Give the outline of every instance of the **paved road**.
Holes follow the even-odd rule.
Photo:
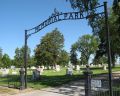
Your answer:
[[[36,90],[31,92],[21,93],[14,95],[11,96],[84,96],[84,91],[83,82],[82,81],[78,81],[76,82],[72,82],[69,84],[64,85],[60,87],[53,88],[49,88],[40,90]]]

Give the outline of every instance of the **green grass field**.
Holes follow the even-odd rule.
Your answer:
[[[83,68],[82,67],[80,72],[76,71],[74,71],[72,76],[67,76],[66,73],[66,68],[62,68],[62,70],[58,72],[57,72],[53,70],[45,70],[41,76],[41,79],[38,81],[33,81],[32,78],[32,72],[28,70],[28,77],[27,75],[28,81],[28,87],[36,89],[42,89],[40,88],[50,87],[59,86],[63,84],[69,83],[71,81],[79,80],[84,78],[82,71],[85,69]],[[18,87],[19,85],[20,87],[20,82],[19,84],[20,78],[18,74],[16,75],[11,75],[11,72],[10,75],[6,77],[0,77],[0,85],[8,86],[8,82],[10,82],[10,84],[13,84]],[[97,68],[95,67],[90,69],[92,70],[94,75],[99,74],[108,73],[107,69],[105,72],[102,68]],[[120,71],[120,67],[115,67],[117,68],[113,68],[112,71]]]

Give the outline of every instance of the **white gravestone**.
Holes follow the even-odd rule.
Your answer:
[[[98,67],[102,67],[101,64],[98,64]]]
[[[43,67],[39,67],[40,74],[41,76],[44,70],[44,68]]]
[[[90,67],[94,67],[93,64],[90,64]]]
[[[56,69],[55,69],[57,72],[60,71],[60,66],[58,65],[56,65]]]
[[[45,67],[43,66],[41,66],[44,71]]]
[[[33,65],[31,68],[32,70],[36,69]]]
[[[46,65],[44,68],[45,69],[47,69]]]
[[[16,75],[17,73],[18,72],[14,71],[13,70],[12,75]]]
[[[66,72],[67,75],[73,75],[73,68],[72,64],[69,64],[67,69]]]
[[[2,77],[4,77],[8,75],[9,73],[9,69],[5,69],[1,70],[2,73]]]
[[[50,65],[48,68],[51,69],[52,69]]]
[[[78,65],[76,65],[76,70],[79,71],[80,70],[80,66]]]
[[[103,70],[107,70],[107,66],[105,65],[103,65]]]

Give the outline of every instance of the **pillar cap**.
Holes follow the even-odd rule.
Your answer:
[[[85,74],[91,74],[94,73],[90,70],[90,66],[88,65],[86,65],[86,69],[82,72]]]

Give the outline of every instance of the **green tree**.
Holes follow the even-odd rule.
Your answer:
[[[20,67],[22,65],[22,61],[23,59],[22,58],[24,57],[21,57],[21,53],[19,48],[16,48],[15,51],[14,61],[13,61],[15,66],[18,67]]]
[[[47,33],[41,40],[40,44],[38,44],[36,49],[35,50],[35,58],[37,62],[37,65],[51,65],[56,66],[54,65],[58,64],[59,58],[59,56],[64,44],[64,38],[62,34],[57,30],[57,27],[56,29],[51,32],[52,33]]]
[[[0,47],[0,58],[2,58],[2,49]]]
[[[70,55],[70,60],[73,65],[75,65],[75,68],[78,62],[77,57],[77,52],[76,54],[77,49],[77,45],[75,44],[73,44],[71,48]]]
[[[98,64],[102,64],[100,65],[104,64],[107,64],[107,59],[106,55],[104,55],[100,57],[96,59],[97,58],[94,58],[93,63],[93,64],[97,65]]]
[[[7,68],[11,66],[11,61],[10,57],[6,54],[4,54],[2,58],[2,65],[3,63],[2,67]]]
[[[28,67],[35,66],[36,64],[35,56],[33,55],[34,56],[30,56],[30,58],[28,60]]]
[[[2,55],[2,49],[0,47],[0,68],[2,65],[2,57],[3,53]]]
[[[16,48],[15,50],[14,63],[14,64],[16,67],[20,67],[24,65],[24,47],[20,48]],[[31,66],[29,65],[30,63],[30,54],[31,52],[30,48],[27,47],[27,51],[28,49],[27,54],[28,66]]]
[[[120,0],[114,0],[113,3],[113,10],[115,14],[120,16]]]
[[[99,44],[99,39],[96,37],[92,35],[84,35],[78,39],[78,41],[76,42],[76,45],[77,45],[77,49],[81,53],[81,56],[83,57],[80,59],[83,60],[82,58],[84,57],[84,62],[86,62],[86,64],[88,64],[88,60],[89,60],[90,55],[95,54],[96,51],[98,47],[98,44]],[[82,61],[83,62],[83,61]]]
[[[81,12],[85,12],[83,11],[88,12],[89,10],[90,9],[91,9],[91,13],[95,12],[97,10],[93,9],[98,5],[99,5],[99,4],[98,0],[67,0],[65,1],[69,1],[71,5],[71,6],[73,9],[77,9]]]
[[[120,40],[119,37],[120,39],[120,31],[118,30],[119,26],[118,22],[117,24],[118,17],[112,12],[114,11],[111,11],[108,19],[109,23],[109,28],[110,36],[111,48],[112,62],[113,65],[111,66],[115,67],[115,59],[117,55],[120,55],[120,42],[119,44]],[[103,18],[99,19],[93,23],[96,24],[98,22],[101,24],[95,28],[98,29],[94,32],[99,36],[101,42],[99,46],[99,50],[98,50],[96,55],[96,59],[103,55],[107,53],[106,48],[107,48],[106,39],[106,33],[104,25],[104,19]]]
[[[70,59],[69,54],[64,50],[62,50],[59,55],[58,64],[64,66],[68,64]]]
[[[84,56],[83,52],[81,52],[80,61],[81,66],[82,65],[86,65],[88,62],[86,59],[85,54]]]
[[[107,51],[105,51],[107,47],[106,43],[106,39],[105,24],[104,16],[94,16],[94,15],[96,12],[94,9],[98,4],[99,6],[99,1],[101,0],[69,0],[71,4],[72,8],[76,8],[80,10],[81,12],[82,10],[85,11],[91,15],[93,15],[91,18],[88,18],[88,22],[91,27],[92,27],[93,31],[94,34],[99,36],[101,43],[98,51],[97,52],[96,58],[97,57],[101,56],[105,54],[106,54]],[[114,68],[115,65],[115,57],[118,55],[120,55],[120,51],[119,53],[120,47],[120,38],[119,40],[120,36],[120,0],[114,0],[112,9],[114,10],[110,12],[113,13],[109,15],[109,27],[110,32],[111,44],[112,48],[111,46],[112,62]],[[88,11],[88,9],[92,9],[92,10],[93,11]],[[92,5],[92,8],[91,7]]]

